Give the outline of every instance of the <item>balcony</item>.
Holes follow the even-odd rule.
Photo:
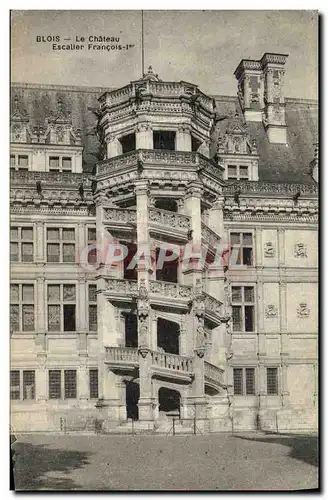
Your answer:
[[[128,231],[130,235],[137,222],[137,213],[135,209],[127,209],[121,208],[112,207],[108,208],[103,208],[103,219],[104,225],[107,229],[114,230],[123,230]]]
[[[210,295],[209,295],[205,293],[202,295],[204,296],[205,316],[212,324],[213,327],[218,326],[221,324],[221,318],[224,316],[223,311],[223,303]]]
[[[106,356],[105,359],[112,369],[122,369],[133,370],[139,366],[138,353],[138,348],[118,347],[105,347],[105,352]]]
[[[225,385],[224,378],[224,370],[206,361],[204,362],[205,376],[205,384],[210,386],[215,389],[217,389]]]
[[[153,208],[149,210],[149,229],[150,233],[155,234],[163,235],[168,238],[172,238],[172,234],[175,240],[179,240],[184,242],[188,241],[188,233],[191,227],[191,219],[189,216],[161,209]]]
[[[219,245],[221,238],[219,235],[204,223],[202,221],[201,225],[202,239],[203,244],[207,245],[215,249]]]

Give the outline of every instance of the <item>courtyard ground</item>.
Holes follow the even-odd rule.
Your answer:
[[[283,435],[250,433],[235,435],[221,434],[180,436],[128,435],[56,435],[38,434],[17,436],[17,441],[13,446],[16,452],[15,481],[15,490],[199,490],[293,490],[318,488],[318,468],[317,435]]]

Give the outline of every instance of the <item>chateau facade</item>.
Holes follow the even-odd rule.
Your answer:
[[[150,69],[141,79],[114,90],[18,84],[12,85],[10,176],[11,242],[10,334],[11,338],[11,420],[15,431],[169,432],[174,417],[176,432],[220,432],[248,430],[290,431],[317,428],[317,347],[318,343],[317,300],[318,183],[317,102],[284,97],[284,80],[287,55],[266,53],[260,60],[242,60],[236,70],[236,97],[207,96],[193,82],[164,82]]]

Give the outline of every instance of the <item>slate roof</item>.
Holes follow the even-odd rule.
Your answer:
[[[288,145],[270,144],[262,123],[247,123],[247,130],[251,137],[255,137],[259,155],[259,177],[262,181],[314,183],[309,173],[309,165],[314,157],[314,143],[318,142],[318,105],[316,101],[291,98],[286,98],[286,116]],[[99,106],[98,97],[104,92],[111,89],[65,86],[59,86],[13,83],[12,87],[11,98],[18,97],[20,109],[28,113],[32,127],[36,125],[44,125],[45,118],[51,115],[56,108],[57,100],[62,99],[64,110],[71,112],[73,126],[81,129],[82,140],[84,145],[83,160],[83,170],[91,172],[97,160],[99,143],[95,134],[95,128],[97,119],[92,110],[97,110]],[[220,122],[213,137],[215,141],[219,131],[224,132],[230,119],[238,112],[241,122],[244,120],[237,97],[227,96],[212,96],[216,99],[217,110],[221,116],[225,116],[229,118]],[[214,154],[216,148],[213,142],[212,153]]]

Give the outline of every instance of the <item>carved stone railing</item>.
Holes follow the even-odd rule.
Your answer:
[[[204,362],[205,376],[205,380],[208,379],[208,380],[213,382],[218,385],[224,385],[224,370],[206,361]]]
[[[210,245],[210,246],[215,247],[220,243],[220,236],[210,228],[204,223],[202,221],[201,225],[202,237],[204,241]]]
[[[153,208],[149,210],[149,220],[150,224],[154,224],[168,228],[172,229],[172,228],[185,230],[189,230],[191,226],[191,219],[189,216],[168,211],[160,209]]]
[[[193,372],[193,363],[192,358],[164,352],[164,353],[156,351],[151,351],[152,365],[159,367],[182,372],[191,373]]]
[[[137,364],[138,362],[138,348],[120,347],[105,347],[106,357],[107,361],[119,362],[123,362]]]
[[[299,192],[302,194],[318,195],[318,186],[314,184],[286,183],[282,183],[258,181],[251,182],[249,181],[239,181],[233,184],[229,184],[223,187],[223,195],[235,195],[237,191],[241,194],[270,194],[293,195]]]
[[[137,219],[137,215],[136,210],[130,209],[125,209],[119,208],[112,207],[108,208],[104,208],[104,220],[106,221],[120,223],[120,222],[129,223],[136,223]]]
[[[220,316],[222,313],[222,302],[221,302],[213,297],[205,293],[204,294],[204,299],[205,311],[207,311],[216,315]]]
[[[172,299],[183,299],[190,300],[192,297],[192,289],[190,286],[174,283],[162,281],[149,281],[149,290],[150,294],[160,295],[167,298]]]
[[[86,186],[91,185],[91,179],[88,175],[83,173],[61,172],[50,172],[24,171],[20,171],[12,170],[10,173],[10,181],[11,185],[26,184],[34,184],[39,181],[44,183],[44,187],[48,188],[55,184],[65,185],[72,185],[77,186],[82,183]]]
[[[111,279],[105,278],[105,291],[108,292],[113,292],[117,294],[125,294],[130,296],[133,295],[137,295],[138,293],[138,282],[133,280],[121,279],[109,278]]]

